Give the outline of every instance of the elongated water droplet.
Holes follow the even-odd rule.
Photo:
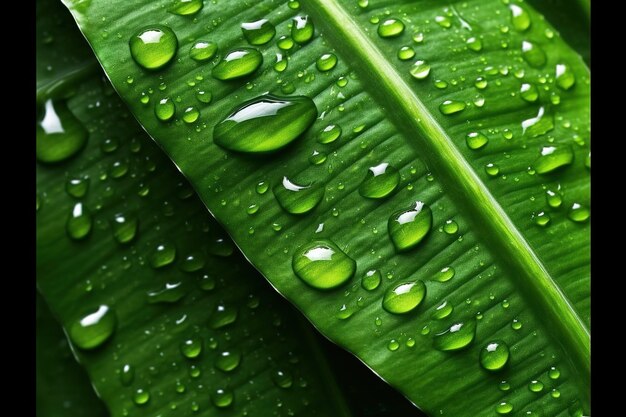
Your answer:
[[[553,208],[557,208],[561,206],[562,202],[562,197],[559,191],[547,190],[546,193],[546,201],[549,206]]]
[[[154,268],[161,268],[170,264],[174,262],[176,255],[176,248],[173,243],[169,242],[163,242],[158,244],[157,244],[151,253],[148,258],[150,265]]]
[[[536,102],[539,97],[539,92],[537,88],[534,84],[528,83],[523,83],[520,88],[520,97],[524,100],[531,103]]]
[[[114,216],[112,225],[113,235],[117,242],[123,244],[131,242],[135,238],[138,226],[138,221],[135,216],[122,213],[119,213]]]
[[[445,100],[439,107],[440,112],[445,115],[449,115],[457,113],[463,111],[466,107],[465,102],[456,100]]]
[[[454,268],[450,267],[445,267],[435,274],[434,279],[437,281],[442,282],[446,282],[453,278],[455,274],[455,272]]]
[[[508,362],[510,354],[509,353],[509,349],[505,342],[499,341],[489,342],[480,352],[480,365],[486,370],[493,372],[501,370]]]
[[[536,68],[540,68],[544,66],[547,60],[546,55],[542,48],[538,45],[528,41],[522,41],[522,57],[531,67]]]
[[[377,32],[380,37],[385,38],[390,38],[398,36],[402,34],[405,28],[404,23],[399,19],[394,18],[386,19],[379,24]]]
[[[160,99],[155,105],[154,111],[157,118],[162,121],[168,121],[172,119],[175,113],[175,104],[171,99],[166,97],[167,98]]]
[[[329,71],[336,66],[338,60],[336,55],[331,53],[326,53],[321,55],[316,62],[316,66],[319,71],[324,72]]]
[[[243,23],[241,25],[241,29],[245,38],[250,45],[263,45],[269,42],[275,36],[276,32],[274,25],[266,19],[261,19],[256,21]]]
[[[304,214],[314,209],[321,201],[324,195],[325,189],[323,185],[315,182],[305,185],[296,184],[284,176],[282,182],[273,188],[273,192],[280,206],[286,211],[291,214]]]
[[[572,70],[568,65],[564,64],[556,64],[556,73],[555,82],[557,86],[563,90],[569,90],[575,83],[575,76]]]
[[[474,319],[469,320],[471,321],[456,323],[454,324],[444,331],[434,335],[433,344],[435,348],[441,351],[453,351],[465,348],[474,340],[475,334],[476,324]]]
[[[388,231],[391,239],[396,251],[401,252],[407,251],[417,246],[427,235],[430,231],[432,226],[432,212],[429,206],[418,200],[412,208],[399,211],[391,215],[388,221]]]
[[[89,184],[90,182],[89,178],[85,177],[86,178],[68,178],[65,185],[65,189],[67,193],[71,196],[76,198],[80,198],[84,197],[87,193],[89,188]]]
[[[542,391],[544,387],[544,384],[540,381],[536,380],[532,380],[529,384],[528,387],[531,392],[538,393]]]
[[[482,42],[479,38],[473,37],[471,37],[467,39],[466,44],[470,50],[474,51],[475,52],[479,52],[481,51],[483,47]]]
[[[466,143],[469,149],[476,150],[480,149],[487,145],[489,140],[488,140],[487,136],[480,132],[471,132],[466,135]]]
[[[120,381],[123,386],[130,386],[134,380],[135,372],[135,367],[127,363],[123,365],[120,369]]]
[[[244,103],[215,126],[213,137],[215,143],[229,150],[247,153],[261,153],[275,151],[284,147],[297,138],[312,125],[317,116],[317,109],[314,103],[310,98],[303,96],[281,97],[269,95],[264,95]]]
[[[223,372],[231,372],[235,370],[239,365],[241,361],[242,355],[238,351],[233,350],[229,351],[224,351],[219,353],[215,361],[215,367]]]
[[[152,304],[161,303],[173,303],[177,302],[181,299],[186,295],[186,290],[181,281],[174,281],[172,282],[167,282],[161,287],[157,289],[147,292],[147,297],[148,303]]]
[[[410,73],[413,78],[420,80],[425,79],[430,73],[431,68],[429,63],[423,60],[417,60],[410,69]]]
[[[556,170],[572,164],[574,159],[574,153],[572,147],[569,145],[558,145],[556,146],[546,146],[541,149],[540,154],[533,164],[533,167],[538,174],[545,174],[553,172]]]
[[[401,283],[391,288],[386,292],[382,301],[382,305],[385,310],[393,314],[405,314],[411,312],[421,304],[426,295],[426,287],[423,281],[419,280],[408,282]]]
[[[552,113],[546,113],[543,106],[539,108],[537,116],[527,119],[522,122],[522,134],[527,135],[531,137],[537,137],[543,135],[548,132],[552,131],[554,128],[554,119]]]
[[[81,349],[86,350],[94,349],[106,342],[113,334],[117,325],[117,319],[114,310],[105,304],[100,306],[88,312],[69,326],[69,335],[74,345]]]
[[[415,57],[415,51],[412,47],[408,46],[402,46],[398,51],[397,56],[399,60],[405,61],[411,59]]]
[[[240,48],[227,52],[223,58],[213,69],[211,73],[214,78],[225,81],[244,77],[251,74],[259,68],[263,62],[263,56],[258,50],[251,48]]]
[[[40,162],[49,163],[55,163],[63,161],[75,155],[84,148],[88,138],[88,132],[77,118],[71,112],[64,101],[54,101],[50,99],[45,102],[43,114],[36,126],[36,157]]]
[[[192,251],[185,256],[179,266],[180,269],[185,272],[193,272],[201,270],[205,266],[206,262],[205,256],[202,252],[198,251]]]
[[[232,390],[228,388],[217,388],[211,397],[212,402],[216,407],[221,408],[225,408],[231,406],[234,401],[234,394]]]
[[[588,220],[590,216],[590,212],[589,208],[579,203],[573,203],[568,212],[568,216],[571,220],[575,222],[580,223],[584,222]]]
[[[432,315],[432,318],[435,319],[440,320],[449,316],[453,311],[453,307],[448,301],[444,301],[438,306],[437,307],[435,311]]]
[[[294,41],[299,44],[304,44],[308,42],[313,38],[314,32],[314,27],[313,22],[309,16],[297,16],[293,18],[292,25],[291,36]]]
[[[86,238],[91,231],[93,222],[92,216],[87,208],[83,206],[81,202],[75,204],[66,222],[66,231],[69,237],[75,240],[80,240]]]
[[[149,70],[156,70],[162,68],[172,60],[176,53],[178,46],[178,41],[174,32],[166,26],[157,24],[144,27],[136,32],[129,40],[130,53],[135,62],[142,67]]]
[[[218,45],[214,42],[210,41],[199,40],[194,43],[191,48],[189,52],[189,57],[198,62],[203,62],[209,60],[214,57],[218,49]]]
[[[310,155],[308,159],[311,164],[315,165],[319,165],[325,162],[327,158],[327,154],[324,152],[320,152],[316,150],[315,149],[311,155]]]
[[[509,414],[513,409],[513,405],[507,402],[501,402],[496,406],[495,410],[498,414],[503,415]]]
[[[536,225],[543,227],[547,226],[550,223],[551,219],[548,213],[542,211],[533,215],[533,219]]]
[[[379,270],[373,269],[374,270],[367,271],[364,275],[361,280],[361,287],[368,291],[372,291],[379,287],[382,279],[382,275]]]
[[[335,124],[331,124],[327,126],[319,133],[317,141],[320,143],[325,144],[331,143],[338,139],[342,135],[342,130],[340,126]]]
[[[276,61],[273,67],[275,71],[280,72],[282,72],[286,70],[288,66],[288,60],[286,56],[282,53],[276,53]]]
[[[400,180],[400,174],[397,169],[385,162],[369,168],[364,179],[359,187],[359,191],[360,195],[366,198],[377,199],[383,198],[389,195],[398,187]]]
[[[187,358],[191,359],[196,358],[201,354],[203,345],[201,339],[196,337],[191,337],[193,338],[186,339],[181,342],[179,347],[182,354]]]
[[[451,27],[452,22],[450,18],[451,17],[438,15],[438,16],[435,17],[435,22],[440,26],[446,29]]]
[[[521,32],[526,31],[530,27],[531,23],[530,15],[525,9],[520,6],[516,4],[510,4],[509,8],[511,12],[511,22],[513,26],[516,30]]]
[[[221,303],[215,307],[215,308],[209,319],[208,324],[211,329],[219,329],[231,324],[235,322],[238,316],[238,309],[235,307]]]
[[[203,6],[203,0],[175,0],[174,4],[168,9],[169,12],[178,15],[182,16],[186,16],[195,14],[201,10]]]
[[[356,262],[330,241],[322,240],[306,244],[297,249],[292,258],[292,266],[295,274],[307,284],[315,288],[324,290],[335,288],[345,283],[353,277],[356,270]]]

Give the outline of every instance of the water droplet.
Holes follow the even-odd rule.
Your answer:
[[[543,227],[547,226],[550,223],[551,219],[549,215],[545,212],[542,211],[533,215],[533,219],[536,225]]]
[[[215,143],[229,150],[248,153],[261,153],[274,151],[282,148],[297,138],[312,125],[317,116],[317,109],[314,103],[310,98],[303,96],[281,97],[270,95],[264,95],[246,102],[234,110],[223,120],[215,126],[213,135]]]
[[[235,322],[238,316],[238,309],[234,307],[220,303],[215,308],[212,314],[209,319],[208,324],[211,329],[219,329],[231,324]]]
[[[411,282],[403,282],[387,290],[382,301],[382,305],[385,310],[393,314],[403,314],[411,312],[421,304],[426,295],[426,287],[423,281],[419,280]]]
[[[537,116],[526,120],[522,121],[522,134],[527,135],[531,137],[537,137],[543,135],[548,132],[552,131],[554,128],[554,122],[552,113],[545,114],[545,109],[543,106],[539,108]]]
[[[196,358],[201,354],[202,350],[202,340],[194,337],[195,338],[190,338],[185,340],[181,342],[180,346],[180,352],[187,358],[191,359]]]
[[[444,331],[434,335],[433,344],[435,348],[441,351],[456,351],[467,347],[474,340],[476,327],[476,323],[474,319],[472,319],[466,323],[460,322],[454,324]]]
[[[544,384],[540,381],[536,380],[532,380],[529,384],[528,387],[531,392],[538,393],[542,391],[544,387]]]
[[[470,50],[477,52],[481,51],[483,47],[482,42],[479,38],[473,37],[471,37],[467,39],[466,44]]]
[[[534,84],[528,83],[523,83],[520,88],[520,97],[524,100],[531,103],[536,102],[539,97],[539,92],[537,88]]]
[[[357,3],[359,7],[363,9],[367,8],[369,4],[369,0],[358,0]]]
[[[551,394],[551,397],[556,399],[561,397],[559,396],[561,395],[559,390],[555,388],[555,389],[552,390],[550,396]]]
[[[300,4],[298,0],[289,0],[288,3],[287,2],[289,8],[293,10],[297,10],[300,8]]]
[[[174,32],[169,28],[163,25],[150,25],[138,30],[129,40],[130,53],[135,62],[142,67],[149,70],[156,70],[161,68],[168,64],[174,57],[178,46],[178,41]]]
[[[69,237],[75,240],[81,240],[88,236],[92,228],[93,220],[89,210],[80,202],[75,204],[66,222],[66,231]]]
[[[308,159],[311,164],[315,165],[319,165],[325,162],[327,158],[327,154],[323,152],[320,152],[316,150],[315,149],[311,155],[310,155]]]
[[[516,30],[521,32],[526,31],[530,27],[531,23],[530,15],[525,9],[518,5],[514,4],[510,4],[509,8],[511,12],[511,22],[513,26]]]
[[[276,32],[274,25],[266,19],[262,19],[255,21],[242,23],[241,28],[243,35],[247,42],[251,45],[263,45],[269,42],[275,36]]]
[[[405,61],[411,59],[415,56],[415,52],[413,48],[409,46],[403,46],[398,50],[397,55],[398,59]]]
[[[131,385],[134,380],[135,372],[135,368],[131,365],[127,363],[123,365],[120,369],[120,381],[123,386],[127,386]]]
[[[446,282],[453,278],[455,274],[455,272],[454,268],[450,267],[445,267],[435,274],[434,279],[437,281],[442,282]]]
[[[114,310],[106,305],[101,305],[96,308],[91,310],[75,321],[69,327],[69,335],[74,345],[81,349],[86,350],[97,348],[107,341],[113,334],[117,325],[117,319]]]
[[[450,219],[451,220],[447,220],[444,224],[443,229],[446,234],[453,234],[457,233],[459,228],[458,225],[455,221]]]
[[[487,81],[484,77],[480,76],[478,77],[477,77],[474,84],[476,88],[481,89],[481,90],[486,88],[488,86],[488,82]]]
[[[159,120],[163,121],[167,121],[172,119],[175,113],[175,105],[173,101],[169,98],[164,98],[155,103],[154,109],[155,115]]]
[[[289,51],[296,45],[291,37],[286,35],[283,35],[278,38],[277,43],[278,48],[284,51]]]
[[[513,412],[513,405],[507,402],[501,402],[496,406],[495,410],[498,414],[502,415],[509,414],[512,410]]]
[[[321,55],[316,62],[316,66],[319,71],[324,72],[328,71],[332,69],[336,66],[337,62],[337,56],[331,53],[326,53]]]
[[[327,126],[319,133],[317,141],[320,143],[325,144],[331,143],[338,139],[342,135],[342,130],[340,126],[335,124],[331,124]]]
[[[494,341],[488,343],[480,352],[480,363],[483,368],[488,371],[492,371],[492,372],[501,370],[508,362],[510,354],[508,346],[503,341]]]
[[[440,15],[435,17],[435,22],[440,26],[447,29],[451,27],[451,23],[452,23],[451,19],[447,16],[442,16]]]
[[[553,191],[548,189],[546,192],[546,201],[549,206],[553,208],[557,208],[561,206],[562,202],[562,197],[559,191]]]
[[[568,65],[564,64],[556,64],[556,73],[555,82],[557,86],[563,90],[569,90],[575,83],[575,76],[572,70]]]
[[[113,218],[112,227],[113,235],[116,241],[122,244],[129,243],[135,238],[138,226],[138,219],[134,216],[121,213],[117,213]]]
[[[500,390],[505,392],[511,389],[510,384],[506,381],[501,381],[499,384],[499,388]]]
[[[179,281],[177,282],[168,282],[158,289],[147,292],[147,297],[148,303],[152,304],[163,303],[173,303],[177,302],[181,299],[186,295],[186,291],[184,285]]]
[[[416,79],[420,80],[425,79],[429,75],[431,67],[430,64],[423,60],[417,60],[412,66],[410,70],[410,74]]]
[[[251,48],[237,48],[239,49],[232,50],[225,54],[223,58],[213,69],[211,73],[213,77],[219,80],[231,80],[247,76],[251,74],[259,68],[263,62],[263,56],[258,50]]]
[[[453,306],[447,301],[443,301],[436,309],[434,313],[432,314],[432,318],[435,319],[440,320],[449,316],[453,311]]]
[[[405,28],[404,23],[399,19],[394,18],[390,18],[381,22],[378,27],[377,31],[379,36],[383,38],[390,38],[398,36],[402,34]]]
[[[265,181],[261,181],[256,185],[255,189],[258,194],[261,195],[265,194],[268,191],[269,187],[269,183],[268,183]]]
[[[533,167],[538,174],[546,174],[569,165],[573,163],[574,155],[573,148],[569,145],[559,145],[557,146],[546,146],[541,149],[540,154],[533,164]]]
[[[128,162],[124,160],[120,160],[122,161],[116,161],[111,165],[110,174],[111,178],[113,178],[117,179],[123,177],[128,171],[129,165],[128,167]]]
[[[168,9],[169,12],[177,15],[186,16],[195,14],[201,10],[203,6],[203,0],[175,0],[174,4]]]
[[[356,270],[356,262],[347,255],[332,242],[324,240],[325,241],[315,241],[302,246],[294,253],[292,261],[292,266],[296,275],[306,283],[311,286],[318,289],[330,289],[335,288],[345,283],[353,277]]]
[[[36,157],[40,162],[49,163],[54,163],[63,161],[75,155],[84,148],[88,138],[88,132],[80,122],[71,112],[67,107],[66,103],[62,101],[54,101],[49,99],[45,102],[43,116],[37,123],[36,130]]]
[[[366,272],[361,280],[361,287],[368,291],[372,291],[378,288],[380,284],[382,279],[382,273],[378,270],[374,269]]]
[[[449,115],[457,113],[462,111],[466,108],[466,104],[462,101],[454,100],[445,100],[439,107],[440,112],[445,115]]]
[[[286,70],[288,66],[288,60],[286,56],[281,53],[276,53],[276,61],[273,67],[275,71],[280,72],[282,72]]]
[[[189,124],[197,121],[200,115],[200,113],[198,109],[194,106],[189,106],[184,110],[182,118],[184,122]]]
[[[388,350],[393,351],[394,351],[398,350],[400,346],[399,342],[395,339],[391,339],[388,344],[387,346]]]
[[[215,367],[220,370],[224,372],[230,372],[236,369],[239,365],[241,361],[242,355],[237,351],[232,350],[230,351],[224,351],[219,353],[215,361]]]
[[[480,132],[471,132],[466,135],[466,144],[469,149],[476,150],[480,149],[487,145],[488,141],[487,136]]]
[[[589,208],[585,206],[578,203],[573,203],[568,212],[568,216],[572,221],[580,223],[584,222],[588,220],[590,216],[590,212]]]
[[[533,43],[528,41],[522,41],[522,57],[531,67],[536,68],[540,68],[544,66],[547,60],[546,55],[539,45]]]
[[[218,45],[214,42],[210,41],[199,40],[193,44],[189,52],[190,58],[198,62],[203,62],[209,60],[214,57],[218,49]]]
[[[148,403],[150,399],[150,392],[141,388],[138,388],[135,392],[133,396],[133,402],[137,405],[139,406],[144,405]]]
[[[155,247],[149,256],[149,261],[150,265],[154,268],[160,268],[168,265],[174,262],[176,255],[176,248],[173,243],[167,242],[162,242]]]
[[[216,407],[220,408],[224,408],[228,407],[233,404],[234,399],[234,395],[233,391],[227,388],[217,388],[214,392],[211,398],[212,402]]]
[[[491,177],[495,177],[500,174],[500,169],[498,165],[491,163],[489,163],[485,165],[485,172]]]
[[[81,178],[78,177],[74,178],[68,178],[65,185],[65,189],[67,193],[71,196],[76,198],[80,198],[84,197],[87,193],[89,188],[90,181],[88,177]]]
[[[391,215],[388,221],[388,231],[391,239],[396,251],[401,252],[407,251],[415,247],[424,239],[431,229],[432,223],[432,212],[429,206],[418,200],[414,207],[399,211]]]
[[[309,16],[297,16],[293,18],[291,33],[291,36],[294,41],[299,44],[304,44],[308,42],[313,38],[314,32],[314,26],[312,21]]]
[[[359,187],[359,194],[365,198],[378,199],[383,198],[389,195],[398,187],[400,180],[400,174],[397,169],[385,162],[369,168],[365,177]]]
[[[308,185],[300,185],[293,182],[286,177],[283,177],[282,183],[277,185],[273,188],[273,192],[278,202],[283,209],[289,213],[294,214],[304,214],[314,209],[321,201],[324,195],[324,189],[323,185],[314,182]]]

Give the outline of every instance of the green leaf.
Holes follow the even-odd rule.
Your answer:
[[[66,1],[116,88],[141,123],[193,183],[207,207],[226,228],[250,261],[328,337],[347,348],[428,413],[460,416],[531,412],[549,415],[588,412],[589,366],[589,116],[589,72],[582,60],[531,7],[522,3],[477,0],[444,6],[435,1],[391,2],[380,0],[346,3],[335,0],[245,2],[206,5],[193,17],[169,16],[157,4],[94,0],[88,5]],[[282,151],[264,156],[244,155],[216,146],[212,129],[245,103],[268,92],[282,96],[293,94],[312,98],[320,115],[312,126]],[[265,61],[255,73],[246,63],[247,80],[225,82],[211,77],[211,70],[230,50],[247,46],[239,25],[264,18],[276,26],[276,41],[258,47]],[[175,59],[157,73],[142,70],[129,54],[128,41],[141,26],[158,23],[172,28],[180,45]],[[358,190],[369,169],[387,163],[400,171],[400,184],[383,200],[362,197]],[[287,38],[293,16],[309,14],[317,35],[305,45],[295,45]],[[196,63],[187,52],[198,39],[217,43],[220,52],[212,62]],[[167,97],[177,102],[175,120],[165,123],[154,117],[154,105]],[[496,373],[480,368],[498,361],[490,352],[505,342],[511,355],[506,366]],[[382,284],[370,292],[360,287],[359,279],[374,268],[382,272]],[[296,216],[289,207],[311,205],[308,191],[314,186],[325,189],[321,203]],[[339,279],[324,286],[328,289],[347,281],[342,288],[321,291],[308,285],[316,275]],[[338,125],[344,133],[329,144],[319,143],[318,136]],[[357,262],[354,278],[344,261],[335,266],[332,256],[343,254]],[[388,236],[388,221],[393,214],[405,225]],[[420,281],[426,285],[423,299],[405,290]],[[303,196],[281,204],[281,187]],[[320,260],[304,265],[294,255],[302,252]],[[392,290],[397,294],[390,312],[382,302]],[[211,104],[196,99],[199,92],[212,94]],[[425,232],[428,222],[422,210],[432,211],[432,229]],[[191,111],[200,113],[195,121],[184,117]]]
[[[74,359],[66,338],[60,327],[45,304],[41,296],[37,293],[36,304],[36,406],[39,417],[104,417],[108,416],[107,410],[94,392],[84,371]]]

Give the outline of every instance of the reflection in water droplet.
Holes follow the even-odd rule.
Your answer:
[[[194,337],[185,340],[180,343],[180,351],[186,358],[191,359],[197,358],[201,354],[202,350],[202,340],[198,338]]]
[[[447,300],[442,302],[438,307],[437,305],[435,312],[431,315],[432,319],[440,320],[447,317],[452,313],[454,309],[451,303],[450,304]]]
[[[403,46],[398,50],[397,55],[398,59],[405,61],[414,58],[415,54],[415,52],[413,48],[409,46]]]
[[[489,163],[485,165],[485,172],[491,177],[495,177],[500,173],[500,169],[498,165],[491,163]]]
[[[232,350],[230,351],[224,351],[219,353],[215,361],[215,367],[220,370],[224,372],[230,372],[235,370],[239,365],[241,361],[242,355],[237,351]]]
[[[292,266],[296,275],[306,283],[311,286],[318,289],[330,289],[335,288],[345,283],[353,277],[356,270],[356,262],[330,241],[314,241],[314,242],[303,245],[294,253],[292,261]]]
[[[496,406],[495,411],[499,414],[504,415],[509,414],[512,410],[513,412],[513,405],[507,402],[501,402]]]
[[[234,399],[234,395],[233,391],[228,388],[217,388],[211,397],[212,402],[216,407],[220,408],[224,408],[229,407],[233,403]]]
[[[455,274],[455,272],[454,268],[450,267],[445,267],[435,274],[434,279],[437,281],[442,282],[446,282],[453,278]]]
[[[396,251],[401,252],[407,251],[417,246],[427,235],[431,229],[432,225],[432,212],[429,206],[418,200],[412,208],[406,209],[393,213],[388,220],[388,232]]]
[[[528,387],[531,392],[538,393],[542,391],[544,387],[544,384],[540,381],[536,380],[532,380],[529,384]]]
[[[331,53],[326,53],[321,55],[316,62],[316,66],[319,71],[324,72],[328,71],[332,69],[336,66],[338,60],[336,55]]]
[[[323,129],[319,134],[317,139],[319,143],[326,144],[331,143],[338,139],[342,135],[342,130],[340,126],[334,124],[330,124]]]
[[[100,305],[72,323],[69,327],[69,335],[74,345],[83,350],[88,350],[96,348],[100,346],[112,336],[117,326],[117,319],[114,310],[106,305]]]
[[[167,121],[172,119],[175,113],[175,104],[171,99],[166,97],[167,98],[160,99],[155,105],[154,111],[157,118],[162,121]]]
[[[383,308],[387,311],[394,314],[404,314],[412,311],[420,305],[426,295],[426,287],[423,281],[418,280],[413,282],[407,282],[401,283],[391,288],[385,293],[382,303]]]
[[[150,399],[150,392],[141,388],[138,388],[135,392],[133,396],[133,402],[137,405],[139,406],[144,405],[148,403]]]
[[[176,254],[176,248],[173,243],[169,242],[163,242],[156,245],[156,246],[151,253],[148,258],[150,265],[154,268],[160,268],[166,266],[170,264],[175,260]]]

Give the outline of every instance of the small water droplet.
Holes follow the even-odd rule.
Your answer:
[[[167,241],[157,244],[150,254],[148,259],[150,264],[153,268],[161,268],[166,266],[174,262],[176,255],[176,248],[173,243]]]
[[[531,392],[538,393],[542,391],[544,387],[544,384],[540,381],[536,380],[532,380],[529,384],[528,387]]]
[[[196,337],[192,337],[181,342],[179,347],[181,352],[186,358],[191,359],[197,358],[202,352],[202,340]]]
[[[161,287],[157,289],[147,292],[147,297],[148,303],[152,304],[165,303],[173,303],[177,302],[181,299],[186,295],[186,291],[181,280],[176,282],[167,282]]]
[[[539,108],[537,116],[530,118],[526,120],[522,121],[522,134],[527,135],[534,138],[546,134],[554,129],[554,119],[552,113],[546,113],[543,106]]]
[[[455,274],[455,272],[454,268],[448,266],[443,268],[435,274],[434,279],[437,281],[442,282],[446,282],[453,278]]]
[[[426,287],[423,281],[419,280],[411,282],[403,282],[387,290],[382,301],[382,305],[385,310],[393,314],[405,314],[411,312],[421,304],[426,295]]]
[[[437,350],[444,351],[454,351],[466,348],[474,340],[476,327],[476,323],[474,319],[471,320],[464,323],[460,322],[454,324],[444,331],[439,333],[435,334],[433,341],[433,345]]]
[[[504,415],[509,414],[513,409],[513,405],[507,402],[501,402],[496,406],[495,410],[497,414]]]
[[[311,164],[315,165],[319,165],[325,162],[327,158],[327,154],[324,152],[320,152],[316,150],[314,150],[312,154],[309,156],[308,160]]]
[[[155,105],[154,111],[157,118],[162,121],[168,121],[172,119],[175,113],[175,103],[171,99],[166,97],[167,98],[160,99]]]
[[[533,219],[536,225],[540,226],[541,227],[545,227],[550,223],[551,219],[548,213],[542,211],[537,213],[533,215]]]
[[[530,83],[523,83],[520,88],[520,97],[524,100],[531,103],[536,102],[539,97],[539,91],[535,85]]]
[[[65,189],[68,195],[76,198],[80,198],[84,197],[87,193],[89,188],[90,180],[88,177],[79,178],[81,177],[77,177],[73,178],[68,178],[65,185]]]
[[[356,270],[356,262],[330,241],[323,240],[309,243],[302,246],[294,253],[292,261],[292,267],[296,275],[306,283],[311,286],[318,289],[330,289],[335,288],[345,283],[353,277]]]
[[[117,242],[123,244],[131,242],[135,238],[138,227],[138,220],[135,216],[127,214],[122,213],[118,213],[114,215],[112,225],[113,236]]]
[[[377,30],[378,34],[381,38],[391,38],[396,37],[402,34],[405,28],[404,23],[400,19],[392,18],[388,18],[380,23]]]
[[[259,68],[263,62],[263,56],[258,50],[244,47],[232,50],[225,54],[223,58],[212,70],[211,75],[215,78],[223,81],[237,79],[251,74]]]
[[[501,341],[494,341],[489,343],[480,350],[480,364],[485,370],[493,372],[501,370],[508,362],[510,354],[509,349],[506,343]]]
[[[427,235],[430,231],[432,226],[432,212],[429,206],[418,200],[412,208],[405,209],[392,214],[388,221],[388,231],[391,239],[397,252],[402,252],[407,251],[418,245]]]
[[[194,106],[190,106],[186,108],[185,107],[182,118],[184,122],[189,124],[193,123],[197,121],[200,115],[200,113],[198,109]]]
[[[478,77],[477,77],[474,84],[476,88],[481,89],[481,90],[486,88],[488,86],[488,82],[487,81],[484,77],[480,76]]]
[[[450,219],[451,220],[447,220],[444,224],[443,229],[446,234],[453,234],[457,233],[459,228],[458,225],[455,221]]]
[[[292,387],[293,383],[293,377],[291,373],[287,370],[283,370],[279,369],[274,371],[272,375],[272,380],[276,386],[285,389]]]
[[[359,187],[359,194],[365,198],[378,199],[386,197],[396,190],[400,181],[400,175],[399,171],[388,163],[385,162],[369,168]]]
[[[437,306],[435,311],[432,315],[433,320],[434,319],[439,320],[443,319],[447,317],[452,313],[454,309],[452,305],[451,305],[447,300],[442,302],[439,306]]]
[[[230,351],[224,351],[219,353],[215,361],[215,367],[220,370],[224,372],[231,372],[235,370],[239,365],[241,361],[242,355],[238,351],[232,350]]]
[[[471,37],[467,39],[466,44],[470,50],[477,52],[481,51],[483,47],[482,42],[479,38],[473,37]]]
[[[452,22],[450,18],[451,17],[438,15],[438,16],[435,17],[435,22],[441,27],[446,29],[451,27]]]
[[[194,43],[191,48],[189,52],[190,58],[198,62],[204,62],[214,57],[218,50],[218,46],[215,42],[209,41],[199,40]]]
[[[387,346],[388,350],[393,351],[399,350],[400,344],[396,339],[391,339],[388,344]]]
[[[362,278],[361,283],[362,288],[368,291],[372,291],[378,288],[380,284],[382,279],[382,275],[380,271],[376,269],[374,269],[366,272]]]
[[[228,388],[217,388],[211,397],[212,402],[215,407],[221,408],[225,408],[231,406],[234,401],[234,394],[232,390]]]
[[[135,367],[127,363],[123,365],[120,369],[120,381],[123,386],[130,386],[134,380],[135,372]]]
[[[415,56],[415,52],[413,48],[409,46],[403,46],[398,50],[397,55],[398,59],[405,61],[411,59]]]
[[[117,319],[114,310],[106,305],[101,305],[96,308],[89,311],[71,324],[69,327],[69,335],[74,345],[83,350],[89,350],[97,348],[111,338],[117,326]]]
[[[499,166],[493,163],[489,163],[485,165],[485,172],[491,177],[495,177],[500,174],[500,170]]]
[[[148,403],[150,399],[150,395],[149,391],[146,390],[141,388],[138,388],[135,392],[133,396],[133,402],[137,405],[139,406],[144,405]]]
[[[172,60],[176,53],[178,46],[178,41],[176,35],[169,27],[162,25],[149,25],[137,31],[129,40],[130,53],[135,62],[142,67],[149,70],[156,70],[162,68]]]

